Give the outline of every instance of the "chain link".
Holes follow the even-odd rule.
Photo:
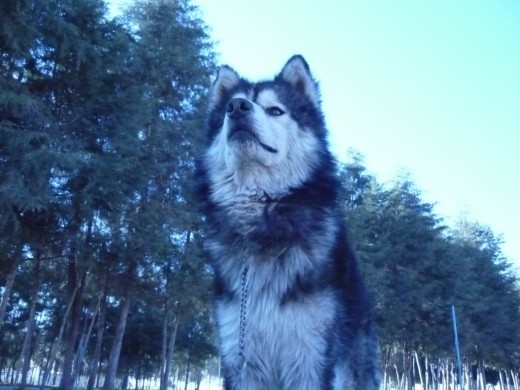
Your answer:
[[[233,362],[233,368],[237,374],[239,373],[245,368],[246,362],[244,354],[245,344],[245,328],[246,324],[247,304],[247,283],[248,267],[246,264],[246,260],[244,257],[243,264],[243,268],[241,276],[240,303],[239,337],[238,352]]]

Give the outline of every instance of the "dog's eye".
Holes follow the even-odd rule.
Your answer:
[[[281,109],[279,107],[273,106],[274,107],[269,107],[265,110],[268,115],[273,116],[280,116],[284,114],[285,112]]]

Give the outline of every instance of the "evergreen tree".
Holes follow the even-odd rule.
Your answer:
[[[340,167],[339,175],[344,187],[345,213],[353,242],[375,302],[377,321],[382,344],[385,369],[390,375],[396,367],[405,374],[404,378],[409,388],[419,378],[422,384],[439,373],[441,366],[437,363],[437,374],[433,365],[436,359],[451,359],[452,341],[450,318],[450,305],[456,305],[459,316],[459,330],[467,363],[483,366],[508,367],[518,362],[518,327],[520,302],[517,281],[509,263],[501,257],[500,243],[487,228],[460,222],[455,230],[447,230],[433,211],[433,205],[423,202],[420,193],[408,177],[401,177],[389,185],[383,186],[367,173],[361,155],[353,154],[349,162]],[[400,376],[395,380],[403,382]]]
[[[518,287],[518,277],[514,274],[511,264],[502,256],[500,239],[496,237],[489,228],[478,223],[469,221],[466,217],[462,216],[457,222],[450,237],[455,255],[458,259],[457,268],[458,279],[457,288],[457,303],[460,307],[462,348],[470,363],[483,365],[485,363],[494,367],[512,368],[518,363],[520,339],[520,328],[517,326],[520,320],[520,297]]]
[[[112,388],[127,318],[132,307],[132,298],[152,282],[163,283],[156,276],[163,263],[191,261],[196,257],[185,253],[189,248],[181,237],[198,235],[197,223],[189,193],[189,183],[201,130],[201,107],[213,65],[211,50],[203,25],[192,6],[187,1],[140,2],[119,21],[107,20],[105,3],[100,0],[53,0],[48,2],[26,1],[2,3],[0,17],[1,69],[0,108],[0,227],[2,231],[1,248],[8,261],[2,263],[1,278],[7,281],[0,306],[0,323],[4,324],[16,272],[21,271],[24,279],[29,278],[32,267],[25,267],[21,260],[32,260],[37,250],[42,250],[52,261],[49,265],[57,271],[52,297],[45,302],[54,324],[48,327],[50,345],[65,344],[61,388],[70,389],[74,380],[74,360],[84,354],[77,350],[86,304],[96,299],[108,277],[111,281],[109,293],[121,306],[120,324],[106,387]],[[206,279],[202,258],[197,258],[190,268]],[[46,365],[51,368],[57,354],[52,347]],[[183,282],[166,290],[190,287],[179,278]],[[66,288],[60,288],[64,279]]]
[[[140,183],[135,186],[134,203],[125,215],[126,234],[122,238],[130,250],[126,256],[134,258],[137,263],[135,272],[142,276],[146,269],[153,270],[159,268],[171,269],[169,264],[180,262],[190,264],[187,252],[192,246],[187,244],[189,238],[197,228],[198,219],[194,214],[189,196],[189,180],[193,174],[194,158],[198,150],[202,125],[201,114],[206,90],[213,70],[210,48],[204,28],[196,13],[196,9],[186,1],[166,1],[137,1],[125,14],[123,19],[134,40],[131,51],[133,62],[129,69],[133,78],[140,81],[142,95],[140,101],[146,117],[137,134],[140,145],[138,158]],[[166,329],[162,338],[167,338],[171,349],[175,341],[174,331],[178,325],[179,309],[185,302],[166,299],[164,316]],[[171,294],[173,289],[181,290],[189,287],[184,276],[166,280],[168,286],[163,292]],[[104,388],[110,389],[115,378],[117,363],[111,357]],[[204,280],[200,261],[192,263],[200,279]],[[161,379],[162,384],[167,383],[168,373],[166,368]],[[180,283],[170,286],[171,281],[180,279]],[[164,352],[163,357],[172,355]],[[176,272],[182,272],[182,265]]]

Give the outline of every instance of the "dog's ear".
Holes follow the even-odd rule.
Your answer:
[[[308,65],[302,55],[296,55],[291,57],[282,70],[278,77],[279,77],[288,82],[297,90],[305,95],[318,107],[320,106],[320,95],[318,83],[313,79]]]
[[[220,67],[218,71],[216,79],[213,85],[211,90],[209,104],[211,108],[215,107],[222,99],[231,90],[238,85],[240,81],[240,77],[236,71],[230,67],[226,65]]]

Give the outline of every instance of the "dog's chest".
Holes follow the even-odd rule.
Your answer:
[[[265,209],[265,202],[263,202],[260,194],[254,193],[243,193],[235,196],[234,202],[227,207],[227,211],[229,218],[229,223],[234,224],[243,228],[253,228],[259,221]]]
[[[231,359],[239,353],[239,339],[242,337],[244,341],[244,355],[249,362],[268,360],[278,367],[280,360],[291,359],[302,353],[302,349],[320,354],[326,349],[325,336],[335,316],[335,298],[332,292],[327,289],[289,301],[283,299],[285,293],[292,287],[290,283],[293,278],[279,269],[275,272],[257,267],[251,267],[248,272],[245,283],[237,281],[235,299],[217,302],[216,312],[222,350],[225,356]],[[241,324],[244,330],[241,336]],[[241,301],[247,303],[241,305]]]
[[[238,234],[246,238],[250,233],[263,228],[270,213],[277,204],[273,199],[269,198],[266,194],[257,192],[246,192],[234,195],[233,201],[226,204],[221,209],[224,214],[220,216],[221,226],[224,229]],[[221,230],[219,233],[223,233]]]

